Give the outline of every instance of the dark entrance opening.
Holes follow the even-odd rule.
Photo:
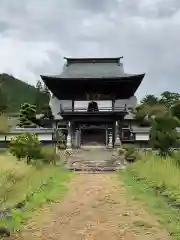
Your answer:
[[[81,144],[84,145],[105,145],[106,143],[106,133],[105,129],[95,129],[91,128],[93,129],[82,129],[81,132]]]
[[[91,112],[95,112],[99,111],[97,102],[91,101],[93,102],[89,102],[88,106],[88,110],[86,111]]]

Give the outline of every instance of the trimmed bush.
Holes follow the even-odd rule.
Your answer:
[[[124,148],[126,152],[125,153],[125,157],[126,161],[130,162],[134,162],[137,158],[137,154],[136,149],[134,146],[129,144],[129,145],[124,146]]]
[[[37,135],[32,133],[27,132],[19,135],[12,138],[10,144],[10,151],[16,158],[20,160],[24,158],[26,158],[27,162],[27,164],[30,164],[33,158],[34,159],[40,159],[41,157],[41,147],[39,139]]]

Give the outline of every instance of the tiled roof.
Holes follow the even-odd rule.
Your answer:
[[[97,78],[102,77],[100,78],[110,77],[108,78],[117,77],[128,77],[129,75],[125,73],[124,72],[122,64],[118,65],[117,63],[76,63],[70,65],[64,70],[60,76],[62,78]]]
[[[149,133],[151,128],[149,127],[132,127],[131,131],[135,133]],[[178,128],[180,127],[176,128],[177,132],[180,132],[180,128]]]
[[[151,128],[149,127],[132,127],[131,131],[135,133],[149,133],[149,132]]]
[[[134,114],[130,111],[129,110],[127,115],[125,115],[124,119],[127,120],[133,120],[134,118]]]
[[[125,78],[135,76],[140,76],[136,74],[128,74],[124,72],[123,65],[124,64],[120,63],[120,58],[98,58],[93,59],[89,58],[75,59],[71,59],[65,58],[67,59],[67,63],[64,67],[62,73],[58,75],[48,76],[46,77],[60,78],[64,79],[62,78],[69,79],[67,78],[73,79],[80,78],[78,79],[85,78]]]

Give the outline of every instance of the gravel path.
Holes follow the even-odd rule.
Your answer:
[[[68,194],[63,201],[55,203],[47,207],[37,214],[23,230],[21,235],[13,236],[12,240],[33,240],[93,240],[114,240],[125,239],[130,240],[137,239],[139,240],[148,239],[152,240],[157,239],[169,239],[168,234],[165,230],[161,229],[156,218],[150,215],[143,209],[141,204],[131,199],[128,199],[122,183],[115,179],[115,176],[111,174],[87,174],[77,174],[70,184],[70,189]]]

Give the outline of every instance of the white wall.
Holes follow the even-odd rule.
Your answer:
[[[0,141],[5,141],[5,136],[1,135],[0,136]]]
[[[52,139],[52,134],[50,133],[48,134],[38,134],[39,136],[39,140],[42,141],[51,141]]]
[[[53,96],[50,98],[49,106],[50,105],[52,113],[55,117],[55,118],[60,115],[57,114],[60,112],[60,105],[61,103],[62,107],[65,107],[72,108],[72,101],[70,100],[60,100]]]
[[[149,139],[149,134],[147,133],[136,133],[135,135],[135,139],[138,141],[148,141]]]
[[[14,135],[16,134],[8,134],[6,138],[7,141],[10,141],[12,137],[16,136]]]
[[[42,141],[51,141],[52,139],[52,133],[41,133],[43,134],[38,134],[39,140]],[[19,135],[17,134],[8,134],[6,138],[7,141],[10,141],[12,137]],[[4,141],[5,140],[5,136],[1,135],[0,141]]]

